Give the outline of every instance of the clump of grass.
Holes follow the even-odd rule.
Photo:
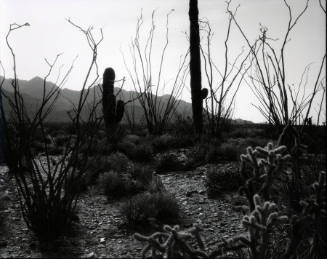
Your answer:
[[[206,174],[206,181],[207,191],[208,197],[212,198],[220,195],[226,192],[230,192],[238,190],[242,182],[242,178],[237,169],[236,170],[230,169],[221,168],[221,169],[214,166],[213,166],[208,169],[208,170]]]
[[[121,209],[122,214],[126,221],[128,225],[132,227],[139,226],[148,226],[155,221],[155,223],[164,224],[174,224],[180,222],[180,207],[175,197],[168,193],[164,192],[160,192],[152,193],[147,192],[145,193],[139,194],[133,197],[124,204]]]

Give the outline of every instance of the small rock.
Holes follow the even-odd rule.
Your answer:
[[[83,258],[96,258],[97,257],[95,253],[93,252],[91,252],[83,256],[81,257]]]
[[[105,238],[100,238],[100,244],[101,244],[105,243]]]

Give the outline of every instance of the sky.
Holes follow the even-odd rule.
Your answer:
[[[62,54],[50,80],[55,81],[62,64],[63,70],[68,68],[77,55],[74,67],[64,87],[76,90],[80,89],[91,59],[92,55],[83,34],[67,22],[68,18],[85,29],[93,25],[94,38],[100,38],[99,29],[103,30],[104,39],[98,49],[98,60],[100,77],[106,67],[114,67],[117,79],[126,77],[125,90],[134,90],[123,60],[123,54],[129,67],[132,65],[129,52],[131,41],[135,34],[137,18],[142,11],[144,22],[144,29],[141,35],[141,40],[146,38],[151,20],[151,12],[156,9],[155,18],[156,28],[153,49],[154,70],[158,68],[159,55],[164,43],[165,24],[166,14],[172,11],[169,20],[169,42],[163,67],[163,77],[167,85],[161,94],[169,94],[171,90],[169,83],[174,79],[178,66],[179,57],[187,51],[188,45],[187,34],[189,30],[188,9],[188,0],[36,0],[0,0],[0,58],[6,70],[6,77],[12,77],[12,64],[9,51],[5,43],[5,36],[11,23],[23,24],[27,21],[30,25],[12,33],[10,40],[14,48],[17,60],[17,74],[20,79],[29,80],[36,76],[44,76],[47,72],[48,68],[44,59],[53,60],[58,53]],[[318,0],[311,0],[307,11],[295,28],[291,35],[286,49],[287,73],[290,84],[298,84],[302,73],[306,65],[312,62],[311,73],[311,79],[316,73],[326,48],[325,21],[325,15],[319,6]],[[282,38],[285,32],[288,20],[288,13],[282,0],[232,0],[232,9],[239,5],[237,19],[250,40],[254,40],[259,34],[260,23],[268,28],[269,35],[273,38]],[[228,17],[226,13],[226,4],[224,0],[199,0],[199,17],[210,22],[214,35],[212,41],[212,51],[213,59],[221,71],[224,65],[224,39],[226,34]],[[240,118],[257,122],[261,122],[265,120],[252,104],[257,104],[257,100],[246,84],[242,84],[238,93],[234,110],[234,118]],[[236,57],[246,43],[234,26],[232,28],[229,54],[232,59]],[[305,4],[305,0],[288,0],[295,16]],[[188,80],[181,96],[185,101],[191,101]],[[206,80],[202,78],[203,86],[206,87]]]

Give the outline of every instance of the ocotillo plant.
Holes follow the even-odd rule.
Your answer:
[[[103,77],[103,94],[102,98],[103,112],[104,119],[108,141],[111,141],[115,135],[119,122],[122,120],[124,112],[124,103],[121,99],[116,103],[116,97],[114,94],[115,71],[111,68],[107,68],[104,72]]]

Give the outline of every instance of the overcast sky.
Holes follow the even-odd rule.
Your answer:
[[[128,60],[130,42],[135,33],[136,21],[142,9],[145,25],[149,25],[152,10],[156,9],[156,34],[157,40],[154,45],[154,56],[163,45],[164,25],[166,14],[173,9],[169,23],[169,44],[163,72],[166,81],[172,80],[178,66],[178,57],[188,49],[188,42],[185,34],[188,30],[189,25],[188,16],[188,0],[36,0],[0,0],[0,58],[5,67],[7,78],[12,76],[12,65],[4,37],[11,23],[23,24],[28,21],[31,26],[17,31],[11,35],[11,41],[17,57],[17,70],[19,78],[28,80],[36,76],[44,76],[47,71],[47,67],[44,58],[51,60],[59,53],[63,54],[57,65],[64,64],[67,69],[75,56],[79,55],[65,88],[80,89],[91,58],[91,53],[83,35],[65,20],[68,18],[83,27],[94,26],[94,36],[97,37],[99,29],[103,29],[104,39],[99,48],[98,59],[100,75],[107,66],[115,68],[117,78],[128,77],[124,88],[128,90],[133,89],[123,62],[122,51]],[[307,12],[300,21],[291,35],[291,40],[287,46],[287,72],[290,78],[289,83],[297,84],[306,65],[313,62],[312,69],[313,75],[317,70],[319,63],[325,52],[325,15],[320,8],[317,0],[311,0]],[[240,5],[237,15],[237,19],[251,40],[259,34],[260,23],[268,27],[270,36],[274,38],[283,38],[288,20],[288,14],[282,0],[234,0],[232,6]],[[227,23],[226,5],[224,0],[199,0],[199,17],[209,21],[215,34],[212,42],[214,59],[218,66],[222,69],[223,65],[223,49]],[[248,88],[244,83],[240,89],[236,102],[234,117],[246,119],[258,122],[265,120],[251,104],[257,102]],[[232,30],[230,52],[231,57],[236,56],[245,44],[238,31]],[[289,0],[295,15],[305,5],[305,0]],[[190,92],[187,86],[182,96],[185,100],[190,101]],[[54,71],[53,80],[55,80],[58,70]],[[165,93],[171,92],[168,85]]]

